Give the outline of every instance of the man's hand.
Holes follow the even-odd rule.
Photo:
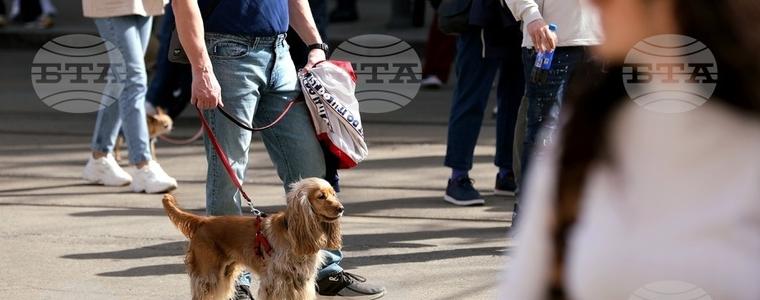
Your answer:
[[[193,69],[191,100],[191,103],[201,109],[213,109],[219,106],[223,106],[221,98],[221,88],[214,74],[209,64],[209,66],[198,69]]]
[[[541,52],[553,50],[556,46],[557,42],[557,38],[556,33],[552,32],[547,25],[543,19],[538,19],[533,21],[527,25],[527,30],[533,42],[536,51]]]
[[[304,69],[308,71],[312,69],[316,63],[326,60],[326,54],[324,50],[318,49],[313,49],[309,52],[307,62],[304,68]]]

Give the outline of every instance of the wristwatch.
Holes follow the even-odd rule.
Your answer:
[[[329,46],[325,43],[318,43],[316,44],[312,44],[308,46],[309,50],[319,49],[324,51],[326,55],[329,51]]]

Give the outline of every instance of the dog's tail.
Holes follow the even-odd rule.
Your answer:
[[[166,212],[173,224],[189,239],[191,239],[196,230],[201,226],[204,221],[204,217],[198,216],[184,211],[178,208],[176,200],[174,196],[170,194],[165,194],[162,200],[163,205]]]

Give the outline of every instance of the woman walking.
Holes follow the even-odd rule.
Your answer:
[[[150,151],[145,109],[145,99],[147,88],[147,77],[144,57],[151,30],[152,16],[162,14],[167,0],[144,0],[122,1],[120,5],[114,5],[114,1],[83,0],[84,16],[94,18],[100,36],[117,47],[123,57],[126,70],[126,76],[119,99],[112,105],[107,105],[98,112],[92,143],[92,154],[84,170],[83,178],[89,181],[109,186],[120,186],[129,184],[133,192],[160,193],[177,188],[177,181],[168,175],[152,157]],[[118,165],[112,154],[115,142],[120,129],[122,129],[128,146],[129,163],[135,166],[128,173]],[[121,88],[120,86],[112,85],[106,88]]]

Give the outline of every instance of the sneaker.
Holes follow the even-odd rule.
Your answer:
[[[462,206],[484,205],[485,201],[477,190],[473,186],[473,180],[466,176],[462,176],[456,179],[449,179],[444,200],[455,205]]]
[[[422,79],[421,84],[422,87],[428,89],[439,89],[443,86],[443,82],[436,76],[434,75],[430,75]]]
[[[135,168],[132,173],[133,180],[131,186],[131,187],[134,192],[158,193],[168,192],[177,188],[177,181],[166,173],[156,161],[151,160],[145,167],[139,169]]]
[[[513,173],[506,176],[500,176],[497,174],[495,182],[494,194],[502,196],[514,196],[516,188],[517,188]]]
[[[120,167],[112,155],[110,153],[103,157],[96,159],[91,156],[86,165],[83,172],[83,178],[90,182],[110,186],[123,186],[132,182],[132,177]]]
[[[229,299],[231,300],[255,300],[250,290],[250,286],[241,284],[235,286],[235,293],[232,298]]]
[[[362,300],[369,300],[378,299],[384,296],[386,291],[384,287],[368,284],[365,278],[357,275],[346,272],[341,272],[322,279],[317,282],[317,289],[320,296],[319,299],[339,299]]]

